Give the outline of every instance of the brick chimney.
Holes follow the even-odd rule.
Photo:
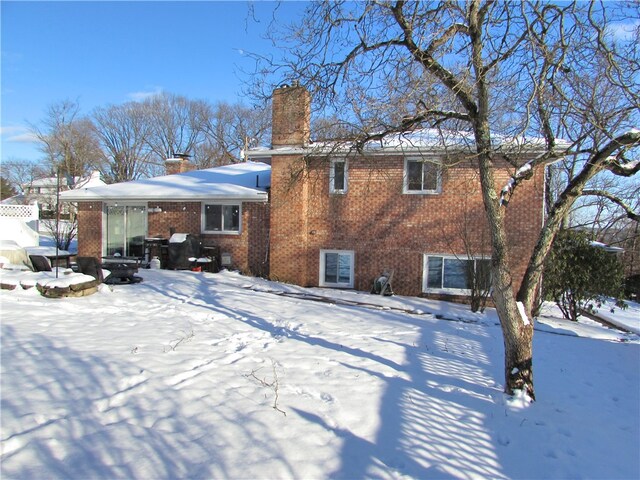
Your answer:
[[[286,146],[304,146],[308,145],[310,138],[310,121],[311,99],[309,91],[296,82],[292,86],[284,85],[274,90],[272,98],[272,148]]]
[[[166,175],[170,175],[177,174],[189,171],[193,169],[193,166],[190,162],[187,155],[179,155],[177,154],[172,157],[165,160],[165,167]]]

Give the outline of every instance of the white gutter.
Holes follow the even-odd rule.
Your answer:
[[[256,192],[254,196],[246,195],[210,195],[193,195],[160,197],[156,195],[102,195],[87,191],[83,196],[80,191],[69,191],[69,195],[65,195],[61,194],[61,200],[71,202],[108,201],[128,201],[173,202],[181,202],[211,200],[220,200],[250,202],[266,202],[268,199],[268,192]]]
[[[319,144],[305,147],[289,146],[285,147],[253,149],[246,152],[247,159],[255,159],[283,155],[314,156],[328,155],[337,156],[345,156],[359,154],[356,150],[346,144],[336,145]],[[424,156],[440,156],[448,154],[470,153],[476,154],[471,145],[432,146],[428,145],[405,145],[381,146],[377,148],[365,147],[362,152],[362,156],[380,156],[394,154],[408,155],[417,154]],[[498,147],[494,150],[497,155],[501,153],[515,155],[529,155],[543,154],[547,151],[544,145],[531,143],[522,145],[515,144],[507,144],[502,148]],[[569,143],[559,142],[558,149],[561,151],[570,147]]]

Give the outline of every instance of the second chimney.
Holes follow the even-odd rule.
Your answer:
[[[170,175],[182,173],[189,171],[193,169],[193,167],[189,160],[187,155],[174,154],[174,156],[165,160],[165,167],[166,175]]]

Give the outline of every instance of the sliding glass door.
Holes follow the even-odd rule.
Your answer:
[[[147,228],[146,221],[146,206],[142,205],[133,205],[119,206],[116,204],[105,206],[104,226],[103,251],[104,255],[112,255],[144,257],[144,240]]]

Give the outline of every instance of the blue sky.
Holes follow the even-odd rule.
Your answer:
[[[277,4],[273,2],[254,2],[255,15],[250,16],[249,3],[237,1],[161,2],[23,2],[2,0],[0,4],[1,24],[1,160],[37,160],[42,156],[28,134],[28,122],[37,124],[44,118],[47,107],[65,99],[77,100],[84,114],[96,107],[136,100],[160,91],[181,94],[193,99],[234,102],[243,101],[241,91],[242,67],[251,70],[253,63],[242,51],[269,53],[270,43],[262,38]],[[303,11],[304,3],[286,1],[277,8],[278,18],[286,21],[294,19]]]

